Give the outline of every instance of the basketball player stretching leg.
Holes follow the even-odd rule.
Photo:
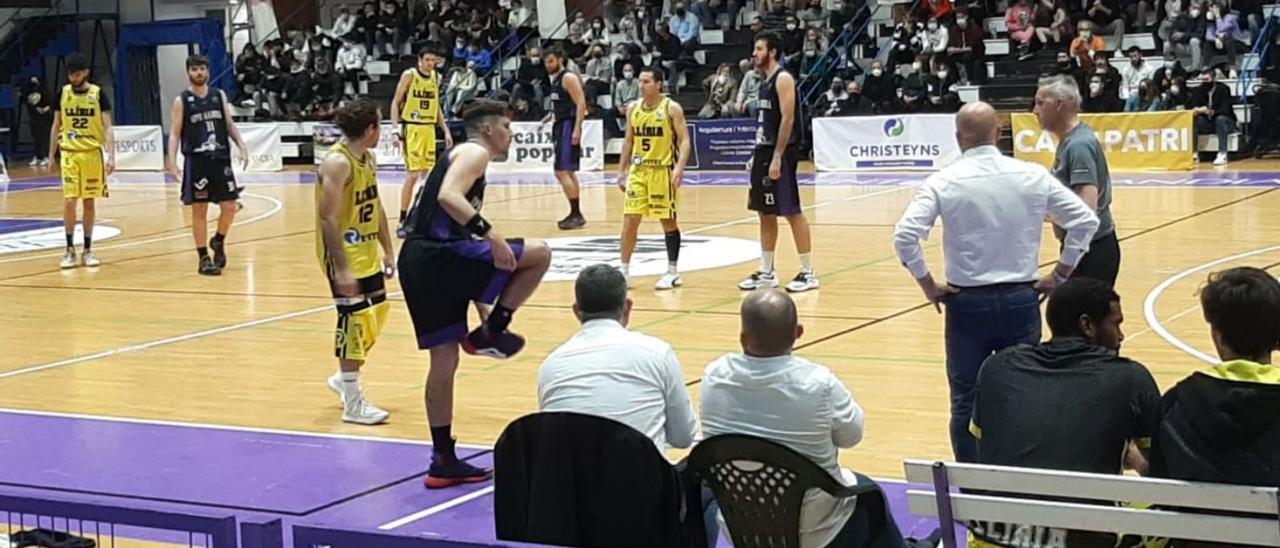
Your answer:
[[[550,264],[550,248],[540,240],[505,239],[479,212],[483,208],[486,169],[491,159],[507,155],[512,138],[507,104],[480,98],[463,107],[462,116],[468,140],[441,157],[419,191],[406,223],[407,237],[400,251],[401,283],[420,349],[429,350],[430,363],[425,392],[425,404],[433,445],[432,461],[425,482],[427,489],[488,480],[493,471],[473,466],[457,457],[452,432],[455,371],[459,365],[459,348],[470,354],[504,359],[519,353],[526,339],[508,330],[515,310],[533,294]],[[496,304],[481,325],[468,333],[467,314],[470,303]]]

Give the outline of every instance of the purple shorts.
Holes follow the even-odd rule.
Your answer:
[[[462,339],[468,334],[467,313],[472,302],[493,304],[509,282],[512,272],[498,269],[494,266],[491,243],[484,240],[465,240],[444,242],[421,239],[408,239],[401,248],[398,264],[403,293],[414,327],[419,349],[427,349]],[[517,260],[522,257],[524,245],[523,239],[507,239]]]

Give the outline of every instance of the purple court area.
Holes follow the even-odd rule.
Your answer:
[[[429,460],[430,445],[422,442],[325,435],[6,411],[0,413],[0,494],[112,505],[135,509],[212,514],[233,514],[242,521],[281,519],[286,523],[359,530],[374,530],[470,543],[499,544],[494,535],[492,482],[429,491],[420,484]],[[885,488],[904,534],[926,535],[936,527],[936,520],[911,516],[906,508],[905,483],[885,482]],[[479,465],[493,465],[489,449],[459,449],[460,455]],[[152,540],[166,540],[174,534],[151,531],[134,534]],[[128,528],[117,532],[128,537]]]

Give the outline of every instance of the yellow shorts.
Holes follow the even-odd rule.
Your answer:
[[[676,214],[677,190],[672,183],[670,168],[663,166],[650,167],[637,165],[630,170],[624,207],[624,215],[640,215],[655,219],[673,219]]]
[[[61,151],[60,156],[61,175],[64,194],[64,198],[80,199],[99,198],[106,198],[108,194],[103,153],[99,150],[80,152]]]
[[[435,166],[437,152],[436,125],[418,124],[406,124],[402,125],[402,137],[405,149],[404,154],[407,172],[428,172]]]
[[[385,323],[389,304],[386,300],[385,283],[381,273],[356,280],[361,294],[357,297],[339,297],[334,289],[334,299],[338,314],[337,327],[335,331],[334,348],[336,358],[358,361],[366,361],[369,350],[374,346]]]

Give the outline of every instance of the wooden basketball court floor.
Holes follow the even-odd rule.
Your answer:
[[[330,347],[335,319],[325,281],[314,257],[314,177],[304,171],[245,176],[244,206],[228,239],[229,266],[221,277],[197,276],[187,213],[178,201],[178,187],[154,173],[118,173],[109,199],[101,202],[94,248],[104,265],[61,271],[61,196],[54,172],[17,171],[0,200],[0,411],[20,411],[421,440],[428,437],[421,396],[428,355],[418,351],[396,281],[389,322],[362,375],[371,400],[391,412],[391,422],[375,428],[345,424],[324,379],[336,368]],[[942,322],[893,255],[891,230],[924,173],[826,174],[805,177],[801,193],[813,229],[820,290],[795,296],[806,331],[797,353],[834,369],[867,412],[867,434],[859,447],[841,453],[842,464],[877,477],[901,478],[903,458],[949,458]],[[1210,270],[1249,264],[1278,271],[1280,251],[1280,162],[1241,161],[1224,170],[1150,174],[1117,174],[1114,207],[1124,259],[1118,285],[1126,316],[1124,354],[1146,364],[1165,389],[1211,359],[1213,350],[1197,304],[1196,291]],[[680,212],[687,246],[683,260],[705,268],[684,273],[685,287],[665,293],[651,290],[655,276],[636,277],[631,327],[665,339],[675,346],[696,404],[700,374],[712,358],[737,350],[740,292],[734,284],[755,268],[755,220],[746,210],[745,173],[693,173],[680,192]],[[464,356],[459,372],[454,430],[462,443],[489,445],[509,421],[536,410],[536,374],[542,358],[578,329],[571,312],[572,282],[548,280],[517,314],[513,328],[530,339],[525,353],[507,362]],[[550,175],[492,176],[485,213],[506,236],[579,239],[555,246],[561,278],[570,278],[574,269],[612,255],[623,203],[612,174],[583,174],[587,229],[565,234],[553,226],[567,207]],[[777,261],[780,275],[789,278],[799,266],[784,222]],[[389,171],[380,176],[383,203],[393,216],[403,175]],[[641,230],[654,238],[647,257],[661,265],[660,229],[650,220]],[[942,271],[939,227],[926,247],[935,274]],[[1042,256],[1045,263],[1056,257],[1056,243],[1046,228]]]

